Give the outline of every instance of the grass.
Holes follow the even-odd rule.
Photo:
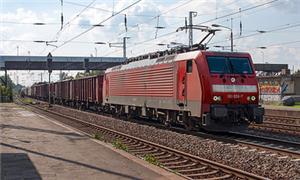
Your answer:
[[[160,164],[157,159],[156,157],[151,154],[147,154],[144,156],[144,160],[150,163],[155,165],[160,166]]]
[[[104,138],[102,134],[98,132],[95,134],[94,133],[94,138],[98,140],[102,140],[100,141],[104,140]]]
[[[290,106],[296,108],[300,108],[300,102],[296,102],[294,106]]]
[[[121,141],[117,139],[113,141],[112,144],[115,148],[126,151],[127,152],[128,152],[128,148],[127,145],[123,144],[122,141]]]
[[[286,107],[295,108],[300,108],[300,102],[295,102],[295,105],[291,106],[285,106],[281,103],[275,102],[267,102],[269,103],[264,103],[265,105],[278,106]]]
[[[23,98],[22,101],[27,104],[32,104],[33,102],[31,98]]]

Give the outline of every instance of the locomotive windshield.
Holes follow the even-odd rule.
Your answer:
[[[207,56],[207,60],[210,71],[210,73],[217,74],[252,74],[253,72],[248,58],[234,57],[213,56]]]

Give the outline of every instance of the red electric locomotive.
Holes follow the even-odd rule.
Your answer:
[[[185,125],[189,129],[200,127],[208,130],[221,131],[226,131],[237,128],[247,127],[250,122],[261,123],[263,122],[264,109],[259,105],[258,98],[259,94],[258,89],[258,83],[256,79],[254,67],[249,53],[227,52],[216,52],[197,50],[188,52],[176,54],[172,54],[154,58],[146,57],[146,58],[110,68],[106,70],[103,83],[103,104],[106,108],[115,113],[123,114],[131,116],[145,116],[151,118],[158,119],[167,125],[179,123]]]

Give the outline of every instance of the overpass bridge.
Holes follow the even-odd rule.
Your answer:
[[[124,57],[83,57],[61,56],[52,56],[52,62],[51,69],[54,70],[104,70],[110,67],[115,66],[120,64],[124,61]],[[47,56],[16,56],[0,55],[0,70],[5,70],[3,71],[10,70],[48,70],[47,63]]]
[[[122,57],[86,57],[64,56],[53,56],[49,53],[48,56],[18,56],[0,55],[0,70],[5,71],[5,79],[0,79],[7,87],[7,71],[10,70],[46,70],[50,71],[55,70],[83,70],[87,71],[92,70],[104,70],[110,67],[118,65],[122,63],[125,59]],[[49,68],[47,60],[50,56],[51,60],[51,68]],[[49,82],[50,80],[50,73],[49,75]]]

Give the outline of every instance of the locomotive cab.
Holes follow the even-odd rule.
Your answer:
[[[198,68],[200,68],[200,77],[202,77],[203,86],[202,87],[206,89],[203,99],[202,114],[201,126],[207,129],[233,129],[246,127],[251,123],[262,123],[263,120],[264,110],[259,104],[259,97],[258,84],[256,79],[254,67],[250,55],[247,53],[234,53],[212,52],[202,52],[201,58],[198,64]]]

